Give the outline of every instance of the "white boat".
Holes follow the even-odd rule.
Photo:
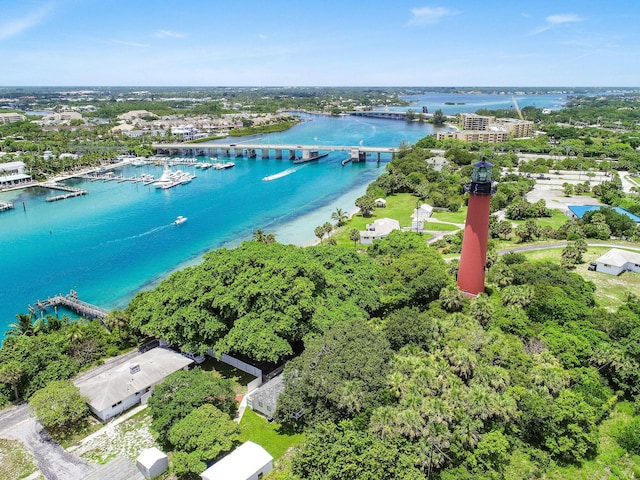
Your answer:
[[[186,222],[187,220],[187,218],[183,216],[178,216],[174,222],[173,223],[174,225],[178,225]]]
[[[166,168],[165,168],[162,174],[153,184],[156,188],[162,188],[169,184],[173,183],[174,181],[173,177],[173,173],[170,169]]]
[[[230,168],[235,166],[235,163],[231,162],[226,162],[224,163],[219,163],[215,164],[215,168],[218,170]]]

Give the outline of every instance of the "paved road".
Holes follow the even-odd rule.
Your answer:
[[[92,465],[81,458],[68,452],[53,440],[38,422],[31,415],[31,410],[26,402],[0,411],[0,438],[14,439],[23,442],[25,446],[32,454],[40,471],[46,480],[81,480],[92,471],[96,469],[98,465]],[[136,349],[126,354],[109,359],[102,365],[79,375],[74,381],[89,378],[101,374],[104,370],[129,361],[140,353]]]
[[[0,437],[21,441],[32,454],[39,469],[46,480],[81,480],[98,466],[87,463],[82,459],[69,453],[49,437],[47,433],[35,419],[29,415],[31,414],[28,404],[24,403],[18,406],[11,407],[0,412]]]

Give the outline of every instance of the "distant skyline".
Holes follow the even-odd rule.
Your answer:
[[[628,0],[504,2],[500,0],[444,2],[391,0],[350,1],[321,0],[258,0],[167,2],[144,0],[3,0],[0,18],[0,86],[84,85],[89,86],[512,86],[603,86],[640,87],[640,36],[637,32],[640,14],[634,2]]]

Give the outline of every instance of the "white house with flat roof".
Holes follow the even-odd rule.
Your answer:
[[[366,224],[366,231],[360,231],[360,244],[372,244],[374,240],[384,238],[390,234],[392,230],[400,230],[400,225],[398,220],[387,218],[376,219],[372,224]]]
[[[259,480],[273,469],[273,457],[261,446],[248,440],[232,452],[214,464],[200,475],[202,480]]]
[[[25,173],[25,163],[21,161],[12,161],[14,162],[0,163],[0,187],[3,187],[17,185],[31,181],[31,176]]]
[[[592,263],[595,264],[595,271],[605,273],[612,275],[619,275],[626,271],[640,273],[640,253],[619,249],[613,248],[598,258]]]
[[[91,411],[103,422],[121,413],[139,403],[145,403],[152,392],[152,388],[163,380],[169,375],[192,364],[193,360],[181,354],[168,349],[158,347],[136,356],[127,363],[114,366],[95,376],[74,382],[80,390],[81,395],[88,397],[88,405]]]

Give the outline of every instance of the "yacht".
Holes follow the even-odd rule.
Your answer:
[[[183,216],[178,216],[174,222],[172,223],[175,225],[179,225],[186,222],[187,220],[187,218]]]

